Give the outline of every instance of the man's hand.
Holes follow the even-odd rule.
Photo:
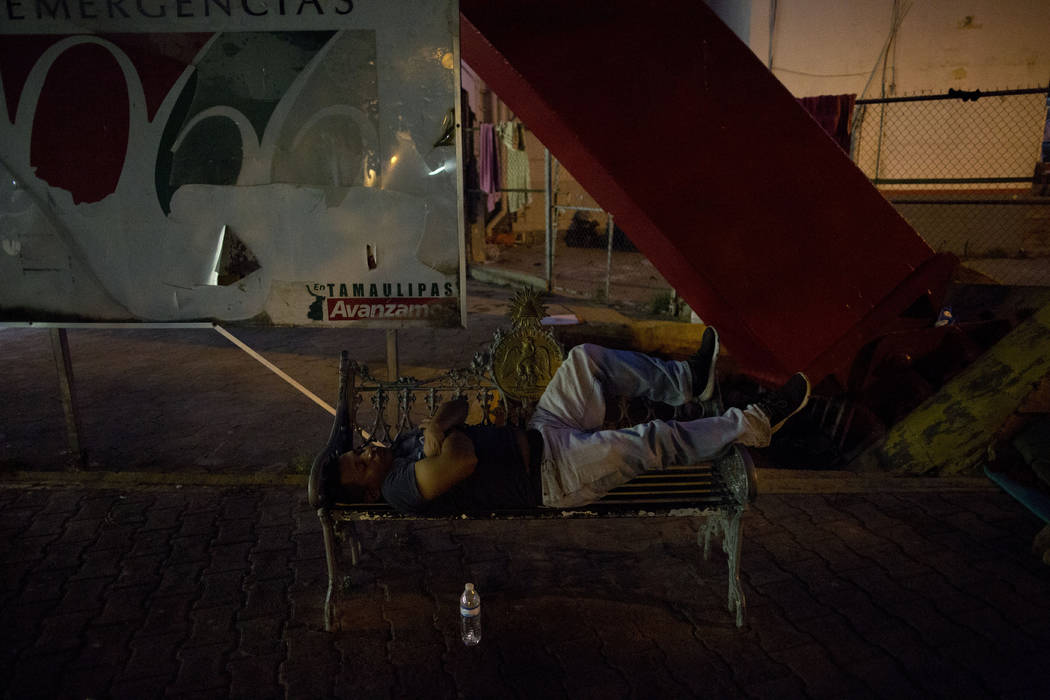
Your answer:
[[[435,457],[440,453],[446,431],[455,426],[464,423],[469,412],[469,404],[466,398],[462,396],[442,403],[438,408],[433,418],[425,421],[421,424],[423,429],[423,451],[425,457]]]
[[[421,496],[427,501],[435,499],[472,474],[477,463],[477,459],[473,444],[466,434],[457,431],[452,433],[444,441],[439,454],[419,460],[414,465],[416,482]]]

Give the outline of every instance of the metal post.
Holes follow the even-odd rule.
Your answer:
[[[65,420],[70,453],[73,458],[73,468],[78,469],[87,464],[86,454],[81,445],[79,436],[80,432],[79,418],[76,411],[75,388],[66,328],[50,328],[50,334],[51,346],[57,369],[59,385]]]
[[[544,156],[545,174],[545,185],[544,189],[546,206],[545,229],[545,278],[547,291],[553,291],[553,260],[554,238],[554,212],[552,166],[550,150],[545,148]]]
[[[610,213],[607,214],[607,259],[605,285],[605,300],[607,304],[610,299],[610,290],[611,268],[614,233],[613,215]]]
[[[388,381],[394,381],[399,377],[399,373],[398,337],[396,328],[386,330],[387,371],[388,375]]]

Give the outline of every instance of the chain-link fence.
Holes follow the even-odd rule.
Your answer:
[[[1047,128],[1048,88],[967,92],[857,100],[852,124],[852,158],[933,250],[955,253],[963,262],[969,280],[1016,285],[1050,285],[1050,166],[1050,132]],[[671,286],[576,180],[528,133],[524,144],[531,173],[530,196],[519,210],[498,222],[482,223],[484,254],[473,261],[539,281],[548,280],[556,293],[605,302],[639,314],[672,314],[685,310]],[[548,250],[545,217],[549,206],[552,249]]]
[[[857,101],[852,130],[852,158],[932,248],[957,254],[976,277],[1003,284],[1050,285],[1050,190],[1044,156],[1047,122],[1048,88],[983,92],[950,91],[946,94],[909,96]]]
[[[526,130],[524,148],[530,166],[529,197],[512,213],[502,214],[502,207],[513,207],[507,195],[513,190],[502,186],[496,209],[484,218],[484,262],[474,266],[475,273],[503,276],[515,281],[529,279],[535,284],[546,284],[548,272],[551,291],[558,294],[613,306],[632,316],[656,316],[677,315],[688,319],[687,310],[671,286],[644,255],[637,250],[626,233],[617,226],[611,214],[602,209],[577,180],[546,151],[542,144]],[[501,159],[500,167],[504,172],[503,183],[508,182],[506,160]],[[551,246],[548,251],[547,234],[549,228]],[[550,223],[546,218],[549,204]]]

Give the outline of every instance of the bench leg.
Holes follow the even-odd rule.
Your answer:
[[[730,612],[735,612],[737,627],[743,627],[745,606],[746,602],[740,579],[740,564],[742,540],[742,508],[735,508],[728,517],[726,531],[723,540],[723,549],[728,557],[728,608]]]
[[[328,573],[328,584],[323,613],[324,630],[331,632],[333,627],[335,598],[338,594],[337,590],[338,568],[335,547],[335,533],[332,519],[324,508],[318,510],[318,516],[321,522],[325,551],[325,556]]]
[[[709,558],[712,534],[721,536],[723,551],[727,554],[728,574],[728,611],[735,613],[737,627],[743,627],[745,600],[739,575],[742,538],[742,508],[735,508],[727,513],[717,513],[708,517],[703,526],[698,532],[698,542],[705,560]]]

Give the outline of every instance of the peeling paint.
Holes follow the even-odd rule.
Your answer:
[[[1046,357],[1050,342],[1050,304],[1021,324],[962,373],[890,430],[878,454],[879,462],[892,472],[918,474],[933,472],[944,476],[975,470],[984,458],[997,430],[1018,408],[1050,368]]]

